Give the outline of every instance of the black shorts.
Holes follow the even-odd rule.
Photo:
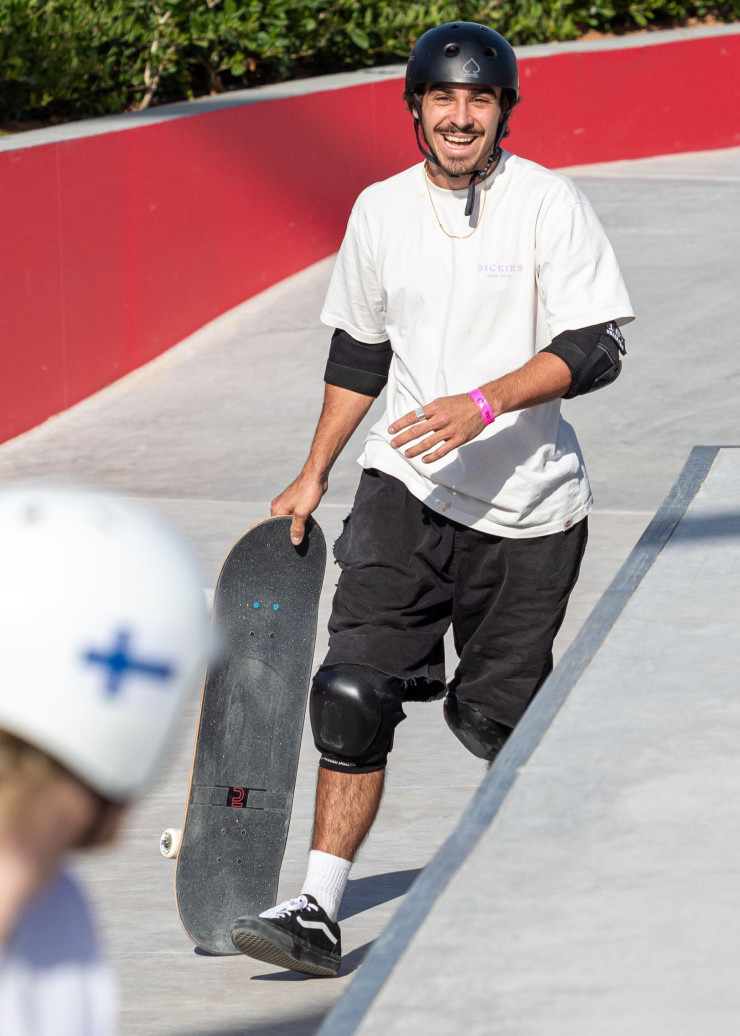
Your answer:
[[[540,537],[511,539],[480,533],[439,515],[413,496],[399,480],[372,469],[363,472],[353,508],[333,549],[341,571],[329,624],[329,650],[323,665],[364,665],[396,679],[401,701],[431,696],[445,685],[444,636],[451,623],[459,662],[449,688],[456,696],[491,719],[512,729],[552,668],[552,646],[578,575],[587,539],[587,519],[562,532]],[[420,696],[419,683],[430,692]]]

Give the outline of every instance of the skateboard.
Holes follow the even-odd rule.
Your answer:
[[[320,526],[309,520],[303,543],[297,548],[290,542],[290,517],[275,517],[252,526],[233,546],[221,569],[214,593],[213,619],[219,653],[205,677],[183,828],[164,831],[160,844],[163,855],[176,858],[175,892],[179,918],[188,936],[204,951],[222,955],[238,953],[230,938],[230,926],[238,916],[258,913],[275,904],[279,875],[287,837],[312,664],[319,601],[327,550]]]

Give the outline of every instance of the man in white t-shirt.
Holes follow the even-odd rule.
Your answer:
[[[201,675],[210,637],[201,576],[186,547],[150,513],[131,503],[84,489],[23,484],[0,490],[0,655],[3,678],[0,688],[0,1033],[4,1036],[110,1036],[116,1030],[114,985],[84,894],[65,866],[70,852],[107,843],[113,837],[126,804],[143,790],[167,741],[184,698]]]
[[[561,417],[560,400],[606,386],[619,374],[624,343],[619,327],[634,318],[612,247],[587,200],[570,180],[501,149],[510,113],[518,101],[518,70],[513,50],[500,35],[482,25],[460,22],[432,28],[417,41],[408,64],[405,95],[425,162],[363,190],[352,212],[321,316],[334,331],[327,369],[325,401],[308,461],[299,476],[273,503],[273,514],[293,514],[292,539],[300,544],[306,519],[327,489],[330,467],[385,385],[387,409],[368,434],[360,461],[363,470],[355,504],[334,550],[341,572],[329,626],[329,652],[311,687],[310,716],[320,759],[313,846],[302,894],[261,915],[236,920],[231,937],[243,953],[310,974],[336,974],[341,957],[337,911],[352,861],[376,814],[395,726],[404,719],[403,701],[444,696],[447,725],[468,750],[491,764],[552,667],[552,645],[579,571],[593,499],[574,430]],[[460,664],[447,683],[442,640],[451,623]]]

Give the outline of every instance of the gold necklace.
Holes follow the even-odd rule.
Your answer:
[[[468,234],[462,235],[457,235],[449,233],[442,223],[433,200],[432,194],[430,189],[426,161],[423,168],[427,191],[432,208],[439,227],[448,238],[463,240],[472,236],[477,230],[480,225],[485,207],[487,195],[485,180],[480,188],[483,194],[483,200],[481,204],[478,219],[474,228]]]

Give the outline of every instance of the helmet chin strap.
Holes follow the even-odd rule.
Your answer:
[[[500,142],[503,137],[508,120],[508,114],[501,123],[493,149],[483,169],[472,172],[468,186],[465,210],[466,217],[471,215],[474,207],[475,199],[475,188],[477,184],[485,180],[493,164],[500,156]],[[421,106],[416,99],[415,106],[414,130],[418,148],[427,161],[441,167],[441,163],[432,150],[425,137],[427,148],[422,144],[421,135]],[[449,178],[456,178],[466,175],[462,173],[458,174],[444,172]]]

